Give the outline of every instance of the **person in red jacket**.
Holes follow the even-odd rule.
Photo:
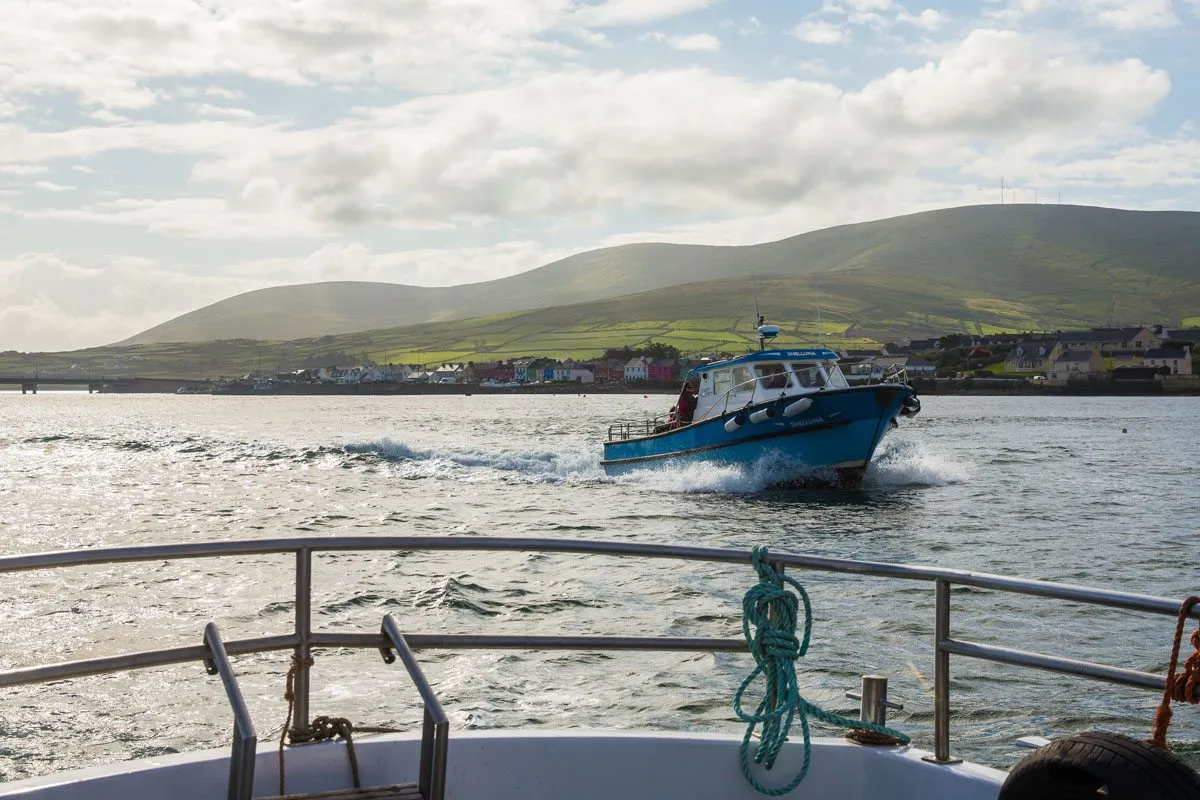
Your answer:
[[[676,405],[676,418],[680,426],[689,424],[692,422],[697,403],[697,388],[689,381],[684,384],[680,395]]]

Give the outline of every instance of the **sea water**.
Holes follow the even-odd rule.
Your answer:
[[[5,553],[281,536],[375,535],[552,536],[785,550],[829,556],[957,567],[1178,597],[1200,590],[1197,533],[1200,529],[1200,400],[1192,398],[925,397],[923,413],[889,435],[861,490],[770,490],[770,460],[748,470],[696,465],[608,479],[598,464],[608,423],[662,412],[671,400],[664,395],[316,397],[123,396],[44,392],[34,397],[0,393],[0,545]],[[530,554],[375,552],[316,556],[312,624],[320,631],[374,631],[388,611],[410,632],[458,632],[740,636],[740,596],[756,579],[748,566]],[[0,575],[0,669],[201,643],[204,624],[217,621],[226,639],[290,633],[293,609],[293,559],[267,556],[118,565]],[[457,729],[530,727],[647,728],[739,732],[730,699],[751,663],[741,654],[428,651],[419,655]],[[13,779],[122,759],[228,745],[232,719],[219,682],[195,663],[4,690],[0,711],[0,778]],[[906,706],[890,718],[924,747],[932,745],[932,585],[797,571],[816,608],[812,649],[798,665],[802,693],[828,709],[854,716],[857,704],[843,697],[866,672],[890,676],[890,696]],[[1020,756],[1015,738],[1096,727],[1147,736],[1157,699],[1154,693],[954,657],[952,661],[953,753],[1004,768]],[[953,591],[954,636],[1162,673],[1168,657],[1173,620],[961,587]],[[356,724],[414,729],[420,705],[403,672],[370,650],[324,650],[313,668],[312,713],[350,717]],[[277,735],[287,709],[282,697],[286,652],[234,659],[261,736]],[[1171,732],[1186,754],[1200,738],[1200,711],[1179,709]]]

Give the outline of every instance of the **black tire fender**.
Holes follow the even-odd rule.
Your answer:
[[[1040,748],[1019,762],[1009,774],[996,800],[1082,800],[1086,798],[1106,798],[1110,800],[1200,800],[1200,775],[1175,755],[1145,742],[1115,733],[1092,731],[1061,737]]]

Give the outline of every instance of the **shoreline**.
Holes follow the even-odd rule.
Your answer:
[[[90,390],[103,394],[167,394],[233,396],[399,396],[422,395],[456,396],[487,395],[606,395],[678,395],[680,383],[649,382],[634,384],[536,384],[517,387],[487,387],[476,384],[415,384],[382,382],[347,384],[314,384],[279,382],[258,389],[249,383],[215,384],[206,381],[171,378],[135,378],[119,383],[103,384]],[[1200,381],[1081,381],[1062,386],[1048,386],[1015,379],[973,379],[964,380],[918,378],[909,382],[919,394],[927,396],[1023,396],[1042,397],[1065,396],[1200,396]],[[86,385],[82,382],[78,384],[41,385],[40,392],[81,391]]]
[[[114,394],[145,393],[210,394],[220,396],[397,396],[420,395],[462,396],[483,395],[575,395],[602,394],[623,395],[650,394],[675,395],[679,393],[679,383],[609,384],[542,384],[517,387],[484,387],[477,384],[402,384],[381,382],[356,384],[299,384],[279,383],[265,389],[256,389],[249,385],[211,387],[203,383],[162,379],[139,379],[129,384],[102,387],[101,392]],[[909,382],[919,394],[929,396],[1023,396],[1042,397],[1065,396],[1200,396],[1200,385],[1165,386],[1161,381],[1114,382],[1110,381],[1093,381],[1063,386],[1042,386],[1024,381],[997,380],[995,385],[981,385],[981,380],[970,383],[960,381],[919,379]]]

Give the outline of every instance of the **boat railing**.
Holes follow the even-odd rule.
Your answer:
[[[384,646],[381,651],[385,662],[392,663],[395,659],[392,648],[400,658],[423,701],[422,739],[420,748],[418,788],[421,796],[427,800],[443,800],[445,789],[448,747],[449,719],[417,661],[394,616],[389,613],[383,619],[381,634],[390,646]]]
[[[429,649],[564,649],[594,651],[652,651],[745,652],[742,638],[597,635],[516,635],[420,633],[400,634],[394,619],[384,619],[382,630],[357,632],[311,630],[312,561],[315,554],[375,551],[530,552],[675,559],[750,566],[751,554],[747,550],[609,541],[515,537],[419,536],[350,536],[340,537],[282,538],[87,549],[0,557],[0,574],[88,565],[290,553],[295,559],[295,615],[292,633],[223,642],[214,625],[206,630],[205,645],[144,651],[0,671],[0,688],[194,661],[209,661],[225,679],[233,674],[227,656],[284,650],[293,650],[295,667],[293,740],[305,740],[309,724],[309,671],[313,648],[394,648],[401,656],[426,706],[420,772],[431,790],[444,780],[448,721],[410,651]],[[865,561],[790,553],[771,553],[770,560],[778,572],[787,568],[934,583],[934,754],[927,760],[943,764],[955,762],[950,753],[950,655],[954,655],[1084,677],[1109,683],[1162,691],[1165,681],[1163,675],[954,638],[951,623],[951,589],[958,585],[1169,616],[1177,615],[1181,602],[1167,598],[947,568]],[[244,784],[232,772],[252,751],[254,731],[238,692],[229,691],[241,752],[236,744],[231,766],[230,798],[240,797]],[[1200,607],[1189,614],[1200,620]]]
[[[209,651],[209,657],[205,659],[205,667],[210,675],[219,675],[234,715],[235,725],[231,756],[228,796],[231,800],[250,800],[252,794],[254,767],[257,745],[257,734],[216,623],[210,623],[205,628],[204,637],[205,645]]]
[[[633,421],[621,421],[610,425],[608,431],[608,441],[623,441],[648,436],[661,431],[670,423],[669,415],[664,415]]]

